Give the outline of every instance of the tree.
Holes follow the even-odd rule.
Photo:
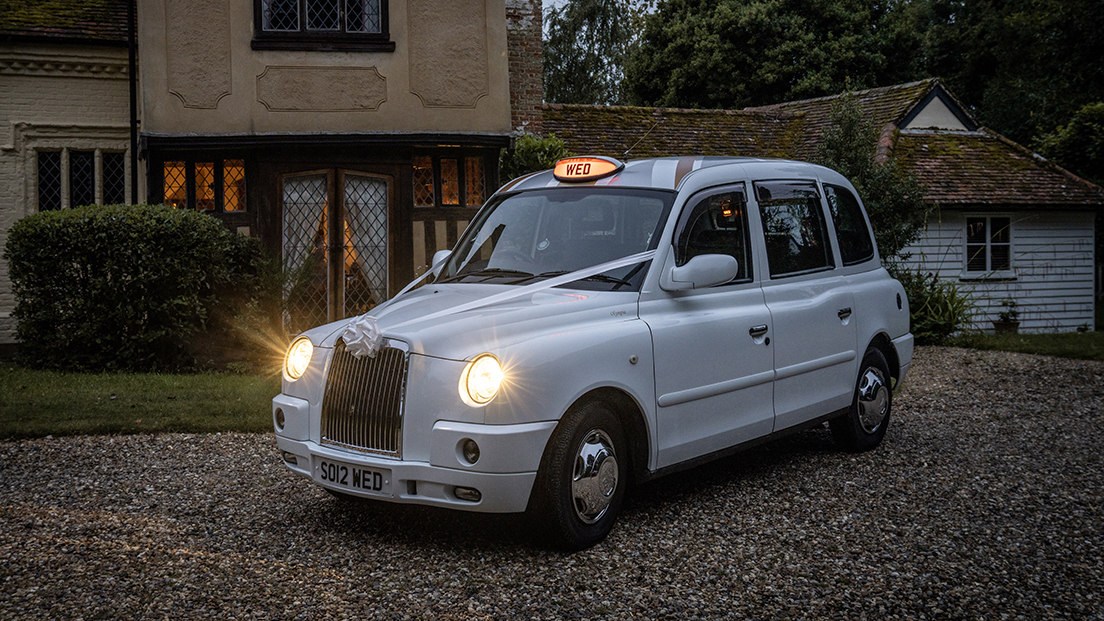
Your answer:
[[[1044,137],[1040,142],[1040,149],[1042,153],[1064,167],[1099,185],[1104,186],[1104,102],[1096,102],[1084,106],[1076,112],[1068,124],[1060,127],[1054,132]]]
[[[545,16],[546,36],[543,45],[544,101],[559,103],[590,104],[621,104],[625,102],[623,87],[623,67],[625,60],[637,42],[645,12],[652,0],[569,0],[561,6],[553,6]]]
[[[901,170],[892,159],[880,163],[876,161],[877,131],[853,94],[845,93],[831,105],[830,124],[824,131],[817,146],[817,163],[838,171],[851,181],[859,192],[868,213],[883,262],[890,264],[907,257],[901,254],[905,248],[919,238],[926,222],[930,207],[923,199],[923,188],[913,175]]]
[[[632,104],[708,108],[738,108],[834,94],[842,91],[848,79],[859,88],[877,85],[888,62],[879,28],[892,3],[855,0],[669,0],[648,16],[642,42],[626,67],[626,84]]]
[[[552,168],[558,160],[573,155],[567,149],[563,141],[554,135],[542,138],[529,134],[524,134],[516,138],[513,150],[503,150],[500,157],[501,178],[508,181],[530,173]]]

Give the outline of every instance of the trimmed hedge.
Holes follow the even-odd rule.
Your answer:
[[[42,212],[19,220],[11,229],[4,252],[17,302],[14,312],[23,362],[31,367],[76,370],[174,370],[195,366],[188,344],[205,328],[208,319],[224,300],[257,290],[263,257],[257,240],[234,235],[214,218],[197,212],[147,205],[128,206],[118,205]]]

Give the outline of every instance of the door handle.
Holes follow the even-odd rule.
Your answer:
[[[841,321],[851,316],[852,312],[851,306],[838,310],[838,316]]]
[[[754,326],[749,329],[749,333],[751,336],[756,338],[762,336],[767,333],[769,327],[765,324]]]

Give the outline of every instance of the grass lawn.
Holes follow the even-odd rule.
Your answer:
[[[1038,354],[1077,359],[1104,360],[1104,332],[1094,332],[1050,334],[1004,334],[1000,335],[982,334],[972,334],[954,339],[948,344],[957,346],[988,350],[994,350]]]
[[[0,369],[0,439],[82,434],[137,433],[165,431],[184,432],[206,432],[227,431],[258,432],[271,430],[271,400],[280,390],[280,375],[268,377],[209,373],[192,375],[132,374],[86,374],[37,371],[2,365]]]

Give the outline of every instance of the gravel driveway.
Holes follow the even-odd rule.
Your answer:
[[[1104,364],[1015,354],[920,348],[884,445],[860,456],[835,452],[828,431],[818,429],[636,488],[607,542],[570,556],[532,546],[519,519],[376,504],[349,506],[283,469],[270,435],[174,435],[60,438],[0,443],[0,618],[387,618],[401,619],[716,618],[980,618],[1104,618]]]

